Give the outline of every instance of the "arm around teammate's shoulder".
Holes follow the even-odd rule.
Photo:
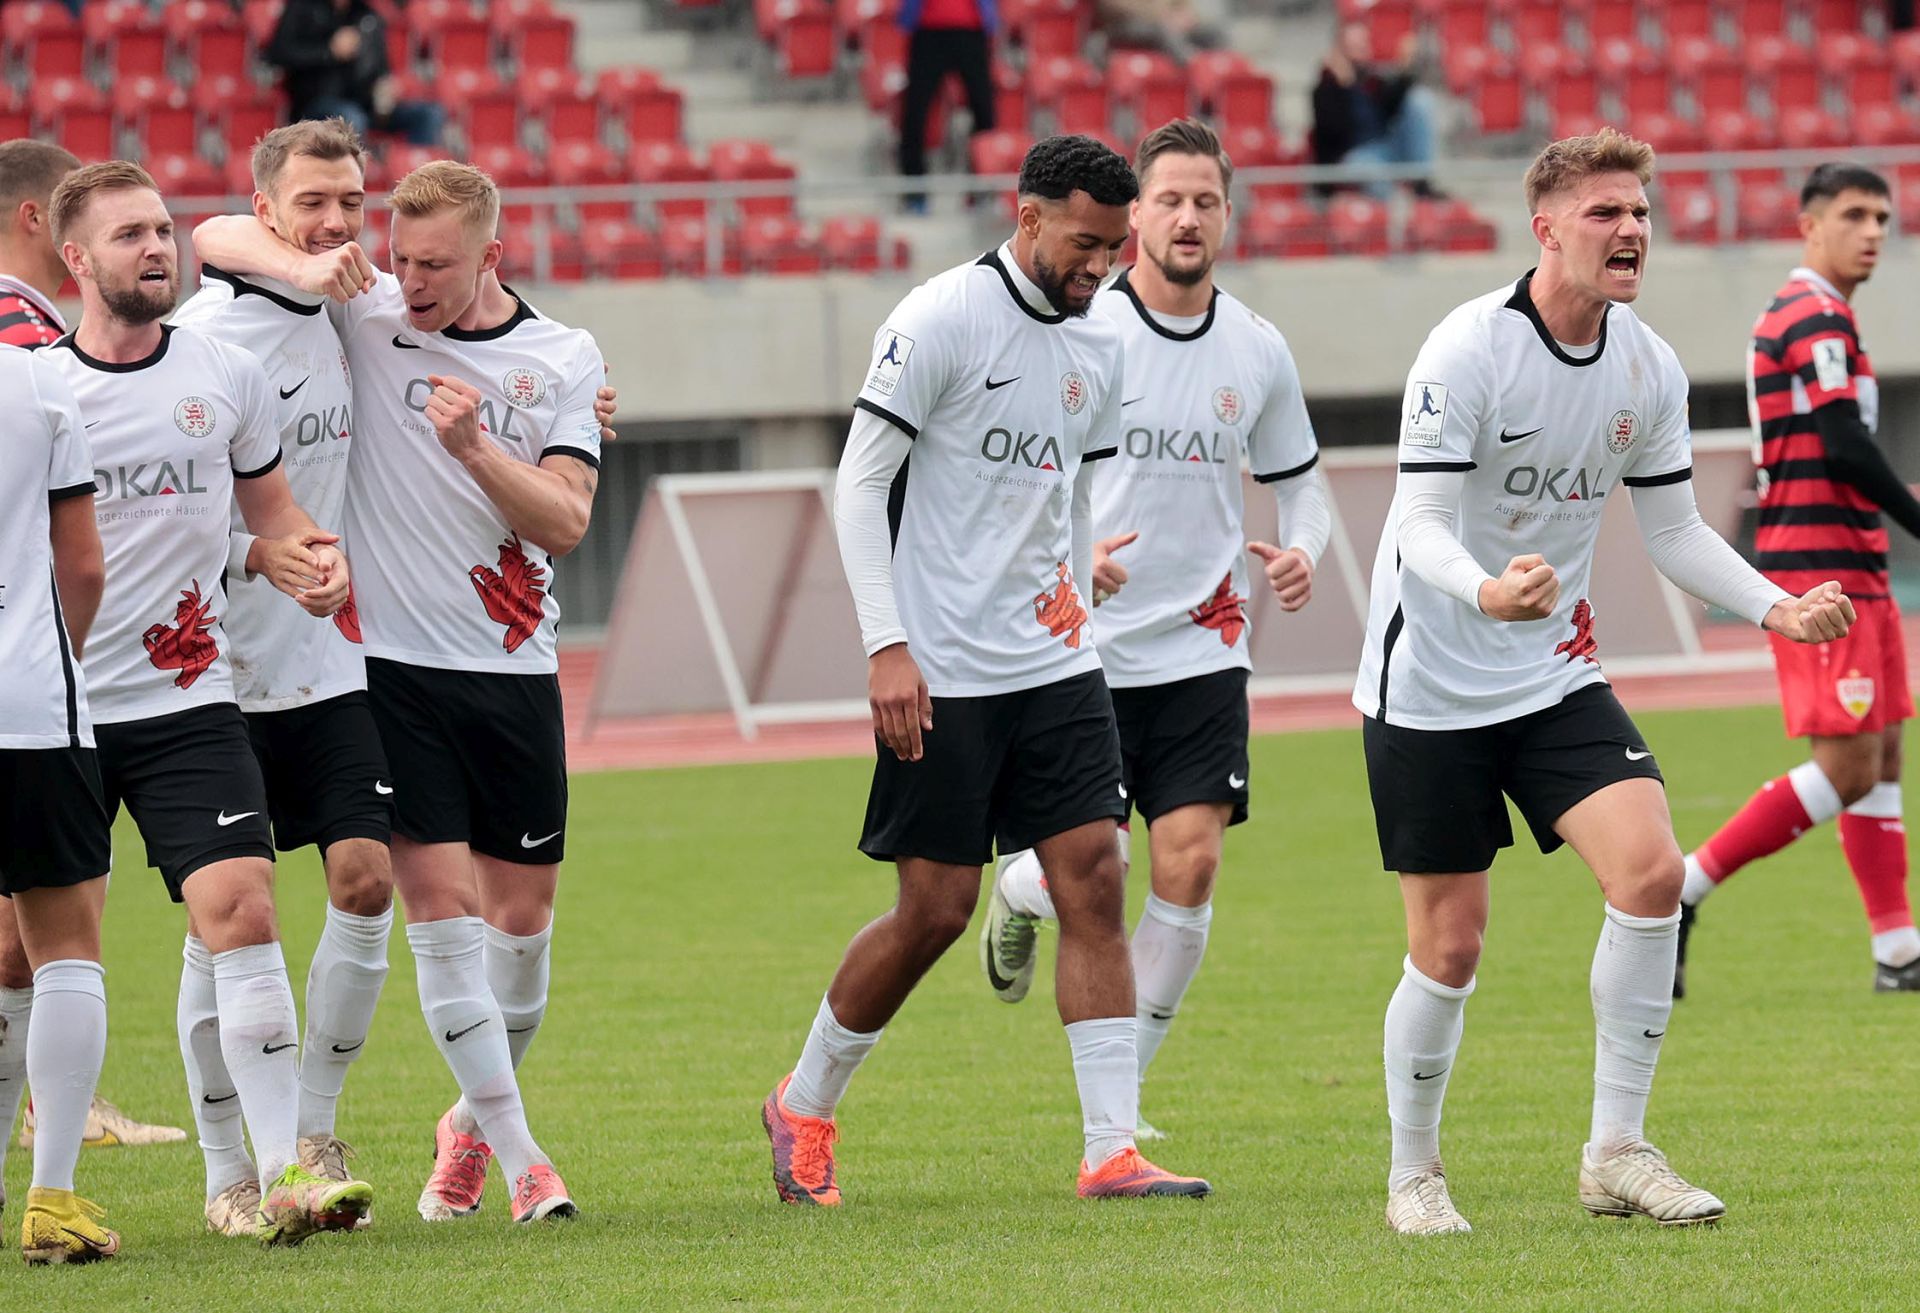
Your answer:
[[[368,256],[356,241],[311,255],[284,242],[258,219],[249,215],[209,217],[193,230],[193,248],[198,259],[239,275],[252,274],[275,278],[308,293],[344,303],[374,287],[376,274]]]

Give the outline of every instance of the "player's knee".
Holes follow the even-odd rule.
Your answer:
[[[328,855],[327,872],[330,900],[335,907],[348,914],[364,917],[379,916],[392,905],[393,876],[390,858],[384,846],[368,841],[348,843]]]
[[[1462,928],[1434,937],[1415,964],[1428,977],[1453,988],[1462,988],[1474,979],[1482,953],[1483,934],[1479,929]]]
[[[1609,896],[1615,906],[1631,915],[1656,917],[1670,915],[1678,908],[1685,877],[1685,862],[1675,845],[1643,855],[1635,864],[1632,875],[1622,896]]]
[[[1155,896],[1180,906],[1197,907],[1207,902],[1212,897],[1219,860],[1218,853],[1210,849],[1179,852],[1172,860],[1155,865],[1153,883]]]
[[[1879,762],[1863,756],[1856,758],[1850,757],[1825,769],[1830,781],[1843,806],[1849,806],[1865,797],[1880,780],[1881,771]]]
[[[33,983],[31,968],[22,945],[15,940],[0,945],[0,988],[20,990],[31,988]]]

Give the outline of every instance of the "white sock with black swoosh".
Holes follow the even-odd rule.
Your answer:
[[[1150,1063],[1167,1035],[1182,1000],[1202,962],[1208,940],[1212,909],[1210,901],[1191,908],[1169,903],[1150,893],[1130,944],[1136,985],[1136,1017],[1139,1073],[1143,1081]]]
[[[531,1136],[513,1066],[501,1010],[490,988],[483,963],[484,923],[479,917],[459,917],[408,925],[406,934],[415,958],[419,998],[432,1037],[460,1087],[463,1105],[470,1110],[486,1143],[491,1147],[512,1183],[536,1163],[550,1162]]]
[[[1403,975],[1386,1010],[1384,1054],[1388,1108],[1392,1135],[1392,1158],[1388,1186],[1391,1192],[1440,1165],[1439,1129],[1444,1098],[1463,1032],[1465,1002],[1474,990],[1474,981],[1454,988],[1425,976],[1408,957],[1403,964]]]
[[[210,1200],[234,1184],[257,1174],[246,1147],[240,1103],[223,1055],[212,956],[203,941],[190,935],[186,939],[177,1014],[177,1030],[191,1104],[206,1168],[206,1200]]]
[[[264,1192],[295,1159],[299,1076],[299,1036],[295,1003],[278,941],[227,950],[212,956],[220,1045],[253,1146]]]
[[[534,935],[514,936],[489,924],[485,926],[483,962],[488,981],[502,1014],[513,1067],[517,1072],[543,1020],[548,1000],[553,922]],[[458,1122],[477,1121],[463,1100],[455,1118]]]
[[[388,967],[387,949],[394,912],[392,908],[370,918],[348,913],[328,903],[324,928],[310,966],[306,991],[306,1026],[300,1077],[298,1132],[302,1137],[334,1134],[337,1103],[349,1068],[364,1050]]]
[[[1608,905],[1591,972],[1590,987],[1596,1026],[1595,1094],[1589,1144],[1595,1159],[1605,1158],[1644,1139],[1644,1120],[1658,1058],[1673,1006],[1672,981],[1677,952],[1679,913],[1664,917],[1635,917]]]

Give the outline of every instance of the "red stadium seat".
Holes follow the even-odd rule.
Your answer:
[[[1822,44],[1836,35],[1857,33],[1862,25],[1864,5],[1858,0],[1812,0],[1807,17],[1814,43]]]
[[[140,75],[117,80],[114,85],[112,99],[119,125],[135,134],[141,156],[174,154],[191,156],[197,152],[198,120],[196,109],[185,91],[170,79],[148,75]]]
[[[28,137],[32,132],[32,117],[24,97],[10,86],[0,81],[0,142]]]
[[[992,67],[996,127],[1027,131],[1030,119],[1027,87],[1022,73],[1003,60],[996,60]]]
[[[1845,103],[1854,108],[1869,104],[1883,104],[1894,100],[1894,68],[1892,56],[1885,43],[1858,31],[1834,33],[1823,38],[1816,47],[1816,57],[1820,70]]]
[[[1417,199],[1409,219],[1408,244],[1412,250],[1451,252],[1490,251],[1497,245],[1497,233],[1493,224],[1477,215],[1466,202],[1458,199]]]
[[[75,77],[58,77],[34,83],[33,96],[36,126],[34,135],[55,140],[86,162],[110,159],[116,155],[114,118],[105,96],[89,82]]]
[[[516,66],[523,71],[536,68],[572,68],[575,26],[573,18],[560,14],[547,14],[528,18],[512,31],[506,44]]]
[[[1255,207],[1240,226],[1241,250],[1249,256],[1288,259],[1320,258],[1330,254],[1332,249],[1328,226],[1318,209],[1307,201],[1277,201]]]
[[[281,116],[277,102],[270,98],[264,98],[248,103],[237,103],[228,106],[214,116],[219,135],[230,154],[250,155],[253,147],[264,135],[279,124]]]
[[[1715,34],[1716,15],[1714,0],[1665,0],[1653,7],[1656,29],[1670,48],[1680,39],[1689,37],[1712,38]]]
[[[1663,112],[1654,112],[1635,117],[1633,124],[1634,135],[1654,146],[1660,155],[1694,153],[1706,150],[1706,140],[1697,124],[1679,115]]]
[[[430,61],[440,74],[455,68],[490,68],[492,63],[492,32],[480,17],[452,18],[430,27],[419,14],[413,14],[413,21],[423,35]]]
[[[1703,127],[1706,137],[1718,151],[1750,151],[1773,149],[1777,143],[1777,136],[1770,122],[1744,110],[1724,110],[1707,115],[1703,121]]]
[[[863,98],[872,112],[886,112],[903,90],[906,78],[905,66],[908,42],[907,34],[891,20],[881,19],[870,22],[862,29],[859,43],[861,54],[859,78]]]
[[[1442,51],[1443,78],[1449,91],[1456,96],[1469,97],[1477,81],[1490,66],[1507,62],[1507,57],[1494,46],[1460,46]]]
[[[1055,132],[1099,135],[1108,131],[1109,109],[1106,83],[1100,72],[1084,59],[1071,55],[1055,55],[1029,64],[1029,90],[1038,104],[1052,111]]]
[[[742,271],[752,273],[801,274],[819,273],[823,267],[823,261],[817,245],[807,234],[800,222],[791,216],[763,215],[748,219],[732,234],[737,244]]]
[[[1712,244],[1719,242],[1718,204],[1713,193],[1707,187],[1663,187],[1658,217],[1668,235],[1676,241]]]
[[[77,25],[64,28],[45,28],[36,30],[19,43],[8,40],[8,47],[24,49],[29,82],[37,84],[49,78],[62,77],[78,77],[84,74],[86,62],[84,42]],[[0,13],[12,13],[12,7],[0,8]]]
[[[1888,44],[1891,56],[1897,71],[1911,89],[1920,81],[1920,28],[1893,33]]]
[[[486,19],[494,34],[497,43],[504,46],[510,43],[516,31],[529,22],[548,17],[554,13],[553,0],[491,0],[484,6]]]
[[[1482,0],[1439,0],[1430,30],[1440,50],[1464,46],[1484,46],[1490,43],[1490,6]]]
[[[1598,76],[1586,54],[1567,46],[1544,46],[1530,52],[1518,70],[1530,97],[1546,110],[1549,118],[1565,116],[1594,116],[1599,114],[1600,85]]]
[[[1523,52],[1545,43],[1559,44],[1566,41],[1568,34],[1564,9],[1559,0],[1514,0],[1506,19],[1512,49]]]
[[[1820,75],[1814,52],[1784,36],[1764,35],[1747,39],[1743,53],[1750,67],[1769,89],[1769,98],[1777,114],[1785,109],[1816,106],[1820,99]]]
[[[1391,58],[1404,40],[1416,28],[1416,16],[1413,5],[1404,0],[1371,0],[1371,3],[1347,3],[1339,6],[1344,21],[1361,21],[1367,26],[1372,49],[1377,58]]]
[[[579,238],[582,255],[589,272],[598,276],[625,279],[652,279],[664,276],[665,264],[659,238],[651,229],[628,220],[604,219],[582,224]]]
[[[793,213],[794,197],[790,186],[797,174],[793,166],[777,158],[769,145],[761,141],[732,140],[712,143],[708,156],[708,169],[716,182],[786,183],[787,187],[772,194],[742,197],[735,202],[738,213],[748,219],[766,216],[787,216]]]
[[[1859,106],[1854,109],[1851,120],[1852,136],[1858,144],[1869,147],[1903,145],[1920,142],[1920,123],[1899,106],[1890,103]]]
[[[218,0],[183,0],[169,5],[163,12],[162,17],[168,40],[177,59],[193,70],[197,80],[212,74],[241,74],[249,72],[247,32],[232,8]]]
[[[850,46],[858,45],[865,28],[873,21],[893,21],[898,11],[898,0],[834,0],[833,12],[836,30],[844,43]]]
[[[1758,36],[1783,34],[1787,25],[1787,0],[1731,0],[1730,8],[1733,14],[1735,28],[1746,41]]]
[[[1188,70],[1197,101],[1223,123],[1266,125],[1273,122],[1274,80],[1254,68],[1238,55],[1225,59],[1217,58],[1226,52],[1210,51],[1195,56],[1189,63]]]
[[[181,197],[206,199],[219,197],[225,192],[225,181],[220,170],[195,155],[187,154],[162,154],[145,157],[144,165],[170,203]],[[182,228],[189,227],[176,212],[176,220]],[[250,181],[246,190],[251,191]]]
[[[776,29],[775,42],[783,75],[789,78],[818,78],[832,75],[837,67],[838,51],[832,15],[829,9],[809,7],[782,20]]]
[[[1335,247],[1340,253],[1367,256],[1386,255],[1389,249],[1388,210],[1384,203],[1371,197],[1349,192],[1337,195],[1328,202],[1327,223]]]
[[[600,103],[596,97],[584,90],[555,90],[544,96],[537,113],[550,143],[567,142],[600,142]]]
[[[629,168],[634,181],[650,185],[665,185],[707,182],[711,180],[710,170],[696,159],[688,148],[678,143],[658,142],[642,142],[633,148],[629,156]],[[654,213],[664,221],[679,218],[705,219],[708,203],[703,199],[695,197],[663,200],[654,203]]]
[[[488,174],[501,188],[521,188],[547,186],[550,181],[549,171],[543,159],[521,147],[506,145],[495,145],[477,148],[471,152],[470,162]]]
[[[1849,134],[1847,125],[1835,116],[1817,107],[1801,107],[1781,111],[1779,118],[1780,139],[1783,150],[1819,150],[1846,144]]]
[[[160,76],[166,71],[167,40],[165,31],[152,9],[140,0],[107,0],[87,5],[81,12],[81,25],[88,45],[116,78],[141,75]]]
[[[663,219],[659,229],[660,247],[664,264],[669,273],[691,276],[705,276],[709,267],[707,223],[703,217],[685,214]]]
[[[1741,187],[1737,234],[1743,240],[1790,240],[1798,238],[1799,203],[1797,190],[1783,182],[1749,183]]]
[[[0,42],[11,48],[20,48],[31,44],[37,39],[51,35],[78,34],[78,26],[70,10],[57,0],[14,0],[0,7]]]
[[[224,194],[250,196],[254,190],[250,159],[246,156],[234,152],[227,159],[222,172]],[[366,179],[370,188],[373,184],[370,159]]]
[[[1747,108],[1747,75],[1744,63],[1736,52],[1706,36],[1688,35],[1669,39],[1668,52],[1670,65],[1681,71],[1697,113],[1704,115],[1726,110],[1743,110]]]
[[[521,129],[521,108],[513,92],[499,85],[479,90],[482,70],[453,70],[447,76],[465,75],[475,77],[476,89],[469,94],[447,98],[453,122],[460,130],[469,153],[482,147],[519,145]]]
[[[868,272],[877,271],[881,264],[881,230],[879,221],[871,216],[837,215],[824,220],[820,228],[819,241],[822,258],[828,268]]]
[[[603,106],[610,108],[625,129],[630,147],[644,141],[678,141],[682,133],[683,102],[680,92],[662,83],[658,75],[649,69],[629,67],[602,70],[595,84],[596,94]]]
[[[1520,76],[1512,61],[1497,52],[1484,49],[1469,82],[1479,130],[1486,133],[1509,133],[1518,131],[1524,124],[1525,103]]]
[[[251,46],[257,50],[263,50],[269,45],[284,6],[284,0],[244,0],[241,11],[242,24],[246,28]]]
[[[1029,62],[1055,56],[1078,54],[1088,27],[1088,13],[1079,0],[1015,0],[1003,7],[1003,16],[1009,36],[1021,46]]]
[[[972,136],[969,141],[969,161],[973,173],[983,175],[1017,175],[1033,140],[1025,133],[1010,129],[1001,128]]]
[[[1666,112],[1672,108],[1672,86],[1669,66],[1659,53],[1630,38],[1614,38],[1596,46],[1594,64],[1603,81],[1615,89],[1621,108],[1629,118],[1644,112]]]
[[[1129,50],[1113,52],[1107,63],[1108,86],[1117,105],[1131,117],[1133,135],[1137,138],[1173,119],[1187,116],[1190,112],[1190,90],[1187,75],[1170,57],[1158,52]]]

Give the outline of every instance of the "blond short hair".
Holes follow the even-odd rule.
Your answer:
[[[83,166],[67,175],[53,190],[50,205],[50,218],[56,246],[66,241],[98,195],[111,192],[141,189],[159,192],[158,186],[146,170],[131,161],[115,160]]]
[[[1181,118],[1172,120],[1151,132],[1140,143],[1134,163],[1135,174],[1143,185],[1154,162],[1165,154],[1182,154],[1214,159],[1220,171],[1223,194],[1229,191],[1233,174],[1233,164],[1219,136],[1212,127],[1196,119]]]
[[[365,145],[353,125],[343,118],[333,118],[303,121],[278,127],[264,135],[255,145],[251,157],[251,170],[256,190],[271,195],[290,157],[303,156],[328,161],[351,159],[364,175],[366,154]]]
[[[395,184],[389,196],[389,206],[394,214],[414,218],[428,217],[447,209],[459,209],[469,228],[490,240],[496,235],[500,206],[499,191],[489,175],[472,165],[449,160],[435,160],[418,167]]]
[[[1655,175],[1655,152],[1650,145],[1607,126],[1594,134],[1566,138],[1549,144],[1534,160],[1525,174],[1524,186],[1530,213],[1538,211],[1543,199],[1570,189],[1591,176],[1617,172],[1632,172],[1644,187]]]

